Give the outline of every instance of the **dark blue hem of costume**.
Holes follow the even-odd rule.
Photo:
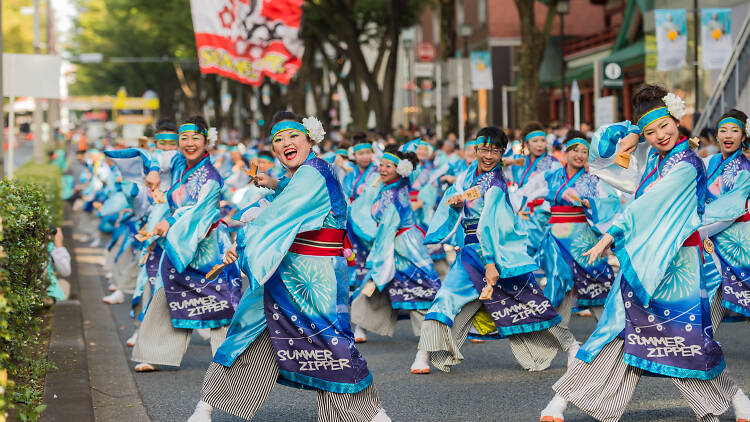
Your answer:
[[[194,320],[172,319],[172,325],[174,328],[191,329],[216,328],[224,326],[229,325],[232,319],[210,320]]]
[[[723,358],[718,364],[708,371],[695,370],[691,370],[648,361],[630,354],[626,353],[623,356],[623,361],[630,366],[636,367],[655,374],[676,378],[693,378],[703,380],[709,380],[714,378],[720,374],[726,367],[725,362]]]
[[[539,331],[547,329],[560,323],[562,318],[558,315],[550,320],[541,322],[537,322],[507,327],[498,327],[497,330],[501,336],[506,337],[510,335],[521,334]]]
[[[428,302],[391,302],[391,304],[393,309],[410,310],[419,310],[428,309],[432,306],[432,301]]]
[[[285,385],[294,386],[298,388],[310,387],[339,394],[352,394],[360,392],[369,386],[373,380],[372,375],[368,370],[368,375],[360,381],[355,384],[349,384],[333,382],[311,377],[309,376],[283,370],[279,369],[279,373],[288,383],[284,383]]]
[[[605,298],[597,299],[577,299],[577,301],[578,305],[586,307],[604,306],[604,305],[606,301],[606,296]]]
[[[450,328],[452,328],[453,324],[453,320],[441,313],[435,312],[426,313],[425,320],[433,320],[437,321],[446,325]]]
[[[747,317],[750,317],[750,310],[747,309],[725,300],[722,300],[722,306],[729,310]]]

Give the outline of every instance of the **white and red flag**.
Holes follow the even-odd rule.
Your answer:
[[[260,85],[264,75],[286,85],[299,69],[304,48],[303,42],[298,38],[304,0],[191,0],[191,10],[200,68],[202,73],[214,73],[256,86]]]

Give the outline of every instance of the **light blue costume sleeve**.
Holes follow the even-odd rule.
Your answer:
[[[516,231],[517,218],[506,198],[506,193],[500,188],[494,186],[485,193],[485,204],[479,222],[477,231],[482,252],[482,259],[485,264],[495,263],[501,278],[509,278],[539,269],[526,252],[526,236]]]
[[[664,274],[686,239],[700,226],[701,220],[697,213],[696,169],[688,163],[683,162],[676,165],[670,173],[656,183],[639,198],[630,203],[608,231],[615,239],[614,252],[620,262],[621,272],[625,273],[640,302],[647,306],[654,292],[662,282]]]
[[[424,242],[426,244],[437,244],[446,242],[456,230],[462,230],[460,224],[462,217],[460,211],[447,204],[447,201],[453,196],[457,194],[457,190],[454,184],[447,189],[440,202],[430,223]]]
[[[395,274],[395,238],[400,222],[400,217],[394,205],[389,205],[386,209],[379,225],[378,230],[373,246],[367,259],[366,266],[370,271],[368,278],[370,276],[380,291],[392,280]]]
[[[378,183],[373,186],[368,186],[363,193],[363,194],[353,201],[349,209],[350,214],[349,219],[350,224],[356,236],[362,241],[369,245],[373,242],[378,230],[377,224],[372,217],[371,209],[382,185]]]
[[[330,200],[324,177],[312,167],[305,165],[298,170],[272,202],[250,223],[239,232],[237,238],[240,267],[250,279],[252,288],[256,288],[270,279],[287,253],[297,234],[302,232],[320,229],[327,214],[331,211]]]
[[[200,189],[196,204],[177,209],[170,221],[174,221],[167,233],[164,248],[177,272],[183,272],[195,257],[199,243],[204,239],[212,224],[219,219],[220,212],[218,206],[220,195],[220,186],[215,180],[208,180]]]
[[[588,219],[594,231],[599,235],[603,234],[607,231],[621,211],[622,207],[621,201],[615,190],[611,186],[600,180],[597,189],[597,196],[593,197],[587,197],[582,199],[588,199],[591,208],[585,210]]]
[[[628,121],[603,126],[596,130],[592,137],[589,153],[589,171],[618,190],[633,194],[638,186],[646,164],[650,147],[642,139],[635,152],[631,155],[628,169],[623,168],[614,163],[615,154],[619,149],[619,141],[630,133],[640,134],[640,128]]]
[[[717,199],[706,205],[703,221],[703,225],[710,225],[718,222],[733,221],[744,214],[746,211],[746,202],[750,195],[750,173],[747,171],[740,171],[737,176],[732,189],[723,194]]]
[[[512,193],[511,192],[510,200],[514,210],[517,211],[522,210],[527,202],[539,198],[545,198],[549,191],[549,185],[545,177],[546,172],[541,174],[541,172],[536,174],[521,188]],[[555,171],[553,169],[549,171]]]
[[[149,167],[152,161],[152,157],[147,151],[136,148],[114,150],[104,151],[105,156],[113,160],[122,175],[123,179],[140,184],[145,184],[145,177],[149,170]]]

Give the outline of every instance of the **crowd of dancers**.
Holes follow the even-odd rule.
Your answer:
[[[189,422],[210,421],[214,407],[251,420],[276,383],[317,391],[319,421],[389,421],[365,360],[355,344],[367,341],[368,333],[392,337],[400,315],[408,316],[416,339],[411,374],[429,374],[432,368],[447,372],[463,360],[462,344],[506,338],[519,367],[529,371],[545,371],[560,350],[567,354],[567,372],[552,386],[555,395],[540,415],[541,422],[562,422],[569,403],[601,421],[617,421],[622,415],[642,375],[669,377],[701,421],[715,421],[732,406],[737,421],[750,421],[750,401],[726,371],[721,347],[713,337],[722,322],[750,319],[750,155],[747,151],[750,130],[746,114],[732,108],[716,124],[719,152],[703,159],[694,152],[696,142],[680,135],[679,122],[686,108],[680,98],[658,86],[646,85],[636,92],[631,103],[638,120],[602,126],[590,135],[568,130],[561,154],[550,155],[547,132],[536,122],[525,124],[519,140],[512,140],[498,127],[482,128],[459,150],[448,140],[439,148],[420,138],[401,144],[360,133],[324,152],[326,133],[319,120],[286,111],[275,114],[266,141],[251,147],[216,145],[216,132],[198,115],[178,125],[161,119],[153,139],[142,147],[79,151],[79,171],[69,183],[81,198],[77,231],[95,237],[100,230],[111,234],[104,270],[111,284],[105,303],[132,302],[135,331],[128,341],[137,372],[158,370],[161,365],[179,367],[194,329],[210,341],[212,354],[200,397]],[[583,309],[599,321],[588,339],[575,337],[569,327],[572,314]]]

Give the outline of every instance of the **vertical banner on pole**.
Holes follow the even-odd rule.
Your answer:
[[[686,64],[687,40],[686,11],[683,9],[659,9],[654,11],[655,15],[655,20],[657,44],[657,70],[662,71],[674,70],[683,68]]]
[[[731,33],[731,17],[732,9],[726,8],[705,8],[701,10],[701,36],[702,58],[702,66],[706,69],[722,69],[724,65],[730,56],[733,49]]]
[[[492,71],[489,51],[474,51],[470,53],[471,69],[471,74],[472,90],[488,90],[493,88]]]

